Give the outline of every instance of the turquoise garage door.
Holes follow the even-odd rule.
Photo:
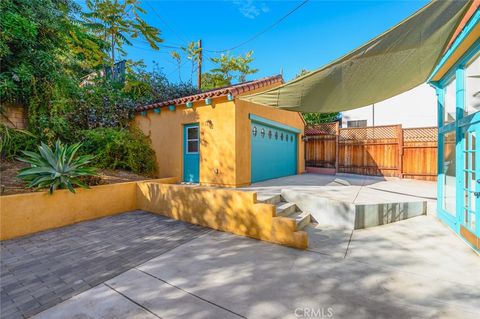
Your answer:
[[[251,183],[296,174],[297,172],[297,135],[300,130],[286,126],[282,124],[265,119],[250,114],[251,124]]]

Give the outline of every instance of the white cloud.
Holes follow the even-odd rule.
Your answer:
[[[250,19],[254,19],[261,14],[269,12],[269,8],[265,2],[259,3],[255,3],[255,1],[253,0],[234,0],[233,2],[238,8],[241,14],[245,17]]]

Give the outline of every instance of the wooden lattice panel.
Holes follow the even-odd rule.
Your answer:
[[[326,123],[318,124],[314,126],[307,127],[305,130],[305,135],[309,136],[320,135],[336,135],[337,125],[336,121],[332,123]]]
[[[408,143],[427,142],[437,142],[438,130],[436,127],[427,127],[425,128],[412,128],[404,129],[403,132],[404,142]]]
[[[380,126],[376,127],[351,128],[344,128],[340,129],[340,140],[360,141],[365,140],[377,140],[392,139],[396,139],[398,135],[398,126]]]

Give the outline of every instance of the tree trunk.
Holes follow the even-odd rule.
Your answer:
[[[114,35],[112,32],[111,39],[111,60],[112,58],[111,67],[111,79],[115,78],[114,77],[114,73],[115,57],[115,46]]]

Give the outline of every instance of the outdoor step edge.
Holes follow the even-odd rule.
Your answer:
[[[277,205],[280,201],[281,203],[281,197],[278,193],[277,195],[257,195],[257,201],[260,203],[264,203],[268,204]]]
[[[301,230],[305,228],[307,225],[311,223],[311,214],[306,212],[298,211],[297,211],[288,216],[289,217],[295,219],[297,226],[297,230]]]
[[[294,203],[286,202],[281,202],[276,205],[276,215],[279,216],[288,216],[296,211],[297,209],[296,205]]]

